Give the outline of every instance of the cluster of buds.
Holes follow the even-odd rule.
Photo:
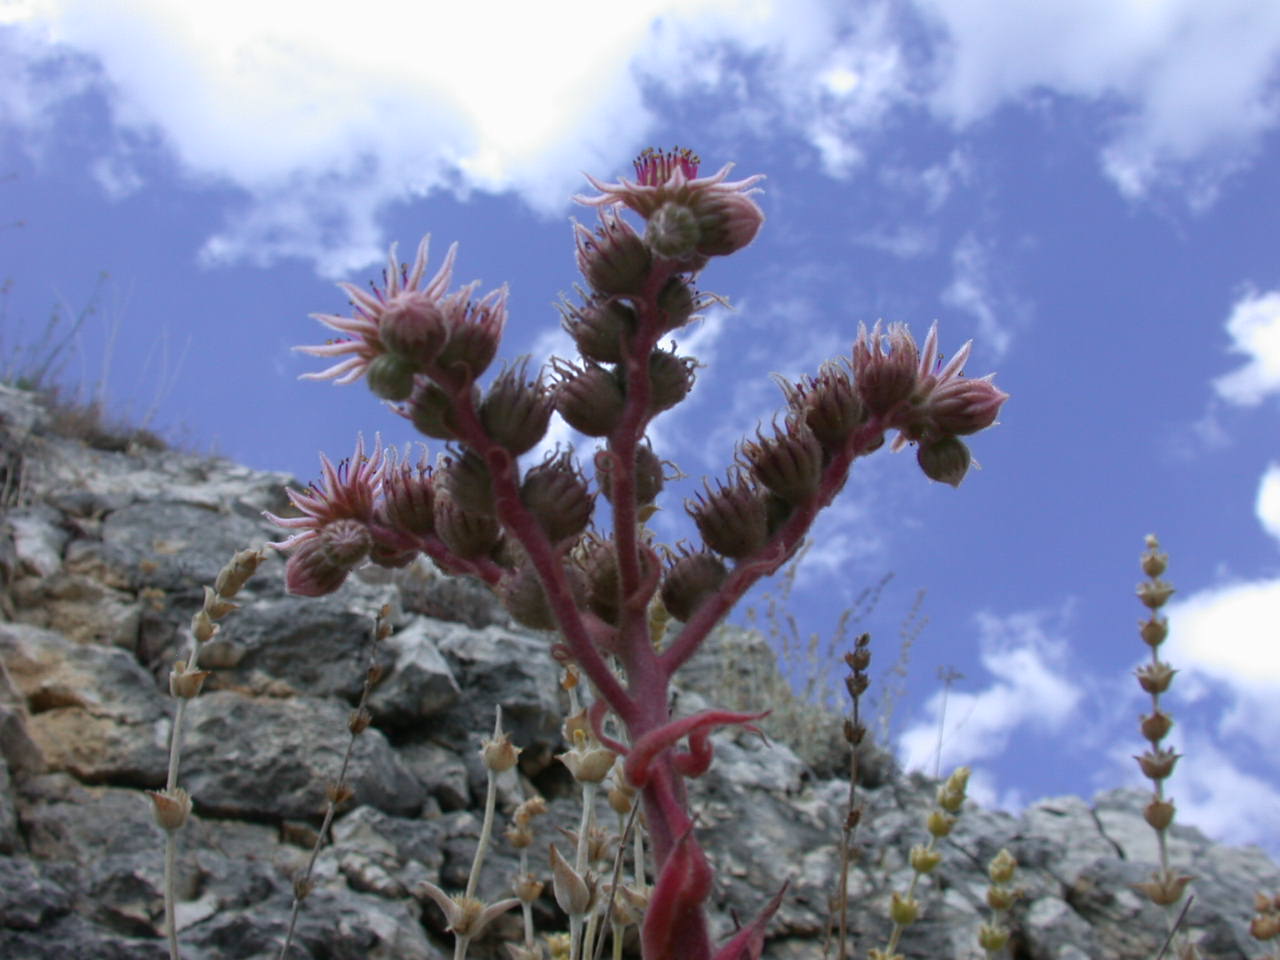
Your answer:
[[[992,912],[992,921],[981,923],[978,934],[978,942],[989,958],[993,958],[1007,946],[1011,934],[1008,924],[1009,913],[1021,893],[1010,886],[1017,868],[1017,862],[1007,849],[1002,848],[988,864],[988,875],[990,882],[986,897],[987,903]]]
[[[1254,908],[1255,915],[1250,922],[1250,933],[1256,939],[1268,944],[1269,950],[1265,960],[1272,960],[1280,956],[1280,949],[1273,948],[1269,942],[1280,939],[1280,895],[1273,896],[1260,892],[1255,895]]]
[[[1174,804],[1164,796],[1164,783],[1172,774],[1180,755],[1162,744],[1174,725],[1171,716],[1161,708],[1161,696],[1168,690],[1176,671],[1159,658],[1159,649],[1167,638],[1168,622],[1158,613],[1175,591],[1162,577],[1168,565],[1168,556],[1160,551],[1158,540],[1153,534],[1145,538],[1146,549],[1141,558],[1141,567],[1147,578],[1137,586],[1137,596],[1150,613],[1139,625],[1140,636],[1149,649],[1151,659],[1136,670],[1139,685],[1151,698],[1152,710],[1140,718],[1139,729],[1149,745],[1136,759],[1143,775],[1152,781],[1153,793],[1142,814],[1156,834],[1160,860],[1159,869],[1146,881],[1135,885],[1151,902],[1170,909],[1182,899],[1191,877],[1177,873],[1170,868],[1167,851],[1166,834],[1175,814]]]
[[[316,315],[343,338],[301,350],[336,362],[312,377],[346,383],[361,379],[421,434],[447,445],[434,464],[376,443],[335,467],[325,458],[321,483],[289,495],[298,515],[270,518],[293,533],[275,546],[290,553],[285,576],[291,592],[314,596],[330,593],[362,562],[398,567],[424,554],[447,572],[475,577],[490,586],[518,623],[560,634],[551,652],[586,676],[595,697],[564,758],[589,794],[606,774],[614,753],[624,756],[625,779],[640,796],[656,876],[641,934],[646,959],[747,960],[758,956],[764,925],[780,900],[714,950],[701,904],[711,890],[711,869],[697,843],[680,779],[701,775],[712,761],[711,733],[721,725],[747,724],[761,714],[712,711],[675,720],[669,712],[669,682],[744,593],[796,553],[821,509],[842,489],[853,461],[883,445],[886,431],[899,431],[895,447],[916,442],[926,475],[955,485],[970,463],[960,439],[992,424],[1006,396],[985,379],[963,377],[967,345],[942,368],[933,329],[921,350],[902,326],[861,330],[849,356],[794,384],[782,383],[787,408],[771,427],[740,443],[730,474],[685,504],[702,542],[673,549],[652,544],[644,525],[665,485],[665,465],[646,438],[651,421],[689,396],[698,362],[663,343],[718,297],[698,291],[694,281],[713,258],[734,254],[753,240],[765,218],[755,199],[760,176],[730,182],[728,164],[712,176],[698,176],[699,159],[688,150],[646,151],[635,162],[635,178],[608,183],[588,178],[599,194],[575,198],[598,212],[595,225],[575,224],[572,235],[582,285],[559,305],[561,321],[580,355],[533,374],[524,363],[501,370],[485,388],[479,381],[495,358],[508,307],[505,287],[477,298],[477,283],[450,292],[456,247],[428,281],[426,240],[411,265],[398,264],[393,246],[382,282],[368,292],[346,283],[352,316]],[[599,444],[585,471],[569,450],[554,450],[526,469],[517,460],[543,443],[553,413]],[[590,529],[599,494],[608,502],[612,530]],[[580,917],[587,915],[581,890],[567,880],[564,894]],[[684,624],[663,643],[652,626],[672,619]],[[585,882],[581,855],[571,869]]]
[[[938,787],[935,807],[926,818],[926,825],[930,838],[927,844],[913,846],[908,859],[914,873],[906,893],[892,892],[889,907],[889,918],[893,925],[888,942],[884,949],[873,949],[869,951],[870,960],[906,960],[896,951],[904,931],[919,918],[921,906],[914,894],[921,878],[933,872],[941,862],[942,854],[937,848],[937,842],[951,833],[965,801],[970,768],[963,766],[958,768]]]

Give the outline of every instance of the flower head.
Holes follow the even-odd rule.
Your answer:
[[[678,259],[726,255],[748,245],[763,222],[763,213],[751,198],[763,176],[757,175],[738,181],[725,180],[734,164],[728,163],[712,176],[697,178],[699,158],[686,148],[662,153],[649,148],[634,161],[636,179],[607,184],[587,175],[588,181],[602,193],[594,197],[578,195],[573,199],[585,205],[605,207],[621,203],[651,222],[645,238],[661,255]]]
[[[379,437],[375,437],[375,448],[369,456],[365,454],[363,436],[359,436],[352,457],[342,461],[336,466],[322,453],[323,486],[313,482],[306,491],[285,490],[291,502],[304,515],[297,517],[281,517],[264,510],[264,516],[280,527],[301,530],[286,539],[269,545],[281,550],[289,550],[317,537],[325,526],[336,521],[349,519],[367,523],[374,519],[374,503],[381,486],[383,470],[387,462]]]
[[[420,289],[427,262],[429,239],[427,235],[419,244],[412,267],[397,263],[395,243],[390,248],[383,289],[373,284],[370,292],[347,282],[337,284],[350,297],[354,311],[351,317],[313,313],[314,318],[345,336],[321,345],[295,347],[299,351],[317,356],[343,359],[321,372],[302,374],[303,379],[335,379],[338,384],[351,383],[363,376],[371,363],[392,350],[392,344],[411,353],[439,348],[447,334],[440,319],[440,303],[451,280],[458,245],[451,246],[442,264],[430,282]]]

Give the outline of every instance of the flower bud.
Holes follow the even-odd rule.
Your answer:
[[[595,291],[606,296],[633,295],[641,292],[652,264],[652,255],[642,239],[614,207],[604,207],[599,211],[600,227],[594,232],[575,222],[574,229],[578,268],[590,287]]]
[[[917,461],[925,475],[935,481],[958,487],[968,470],[971,460],[971,455],[967,446],[956,437],[947,436],[934,440],[925,440],[920,443],[917,450]]]
[[[571,427],[588,436],[601,437],[609,435],[617,426],[621,419],[625,401],[623,388],[615,372],[588,360],[580,368],[556,359],[552,363],[558,379],[555,389],[554,407]]]
[[[719,589],[728,575],[727,569],[718,556],[706,551],[689,552],[682,549],[682,554],[671,563],[664,577],[661,589],[661,600],[672,617],[682,622],[688,621],[703,603]]]
[[[185,661],[178,661],[170,673],[170,694],[176,698],[191,699],[200,694],[204,680],[211,675],[211,671],[187,669]]]
[[[383,474],[382,494],[383,498],[375,514],[377,521],[395,530],[421,536],[432,532],[434,528],[434,494],[431,468],[425,462],[425,452],[416,466],[407,462],[389,463]]]
[[[434,521],[436,533],[451,551],[463,559],[472,559],[489,555],[500,543],[501,531],[494,518],[465,510],[456,503],[452,496],[438,493],[435,499]]]
[[[407,407],[402,412],[408,417],[419,432],[427,436],[438,439],[454,439],[457,435],[453,415],[453,401],[445,391],[435,384],[420,380],[408,400]]]
[[[512,889],[515,896],[524,903],[531,904],[539,898],[544,888],[544,883],[531,874],[520,874],[513,883]],[[541,957],[541,952],[536,955]]]
[[[217,595],[224,598],[232,598],[254,573],[265,557],[261,550],[246,549],[238,552],[232,558],[219,572],[215,581],[214,590]]]
[[[962,807],[966,797],[967,785],[972,770],[967,766],[960,766],[953,771],[938,791],[937,800],[939,807],[950,813],[958,813]]]
[[[635,481],[635,499],[638,504],[643,505],[652,503],[661,491],[665,483],[662,463],[649,445],[646,443],[636,446]],[[607,500],[612,503],[612,482],[611,473],[613,461],[613,455],[606,449],[598,449],[594,457],[596,485]]]
[[[590,533],[585,539],[580,563],[587,582],[587,603],[591,610],[605,622],[614,626],[618,625],[620,610],[620,584],[616,548],[612,540],[602,540]]]
[[[695,522],[707,547],[729,558],[738,560],[751,556],[763,547],[768,538],[768,514],[766,504],[759,490],[739,476],[727,485],[718,482],[714,491],[704,482],[705,495],[698,492],[696,499],[686,501],[685,508]]]
[[[738,460],[749,468],[756,479],[765,487],[789,504],[799,504],[810,498],[817,490],[822,474],[823,451],[817,439],[804,424],[788,424],[787,430],[780,431],[775,427],[774,437],[765,438],[758,430],[755,441],[745,440],[741,443]]]
[[[464,510],[484,516],[492,516],[495,510],[491,476],[484,459],[472,450],[466,449],[452,457],[441,457],[445,488],[459,506]]]
[[[690,281],[678,275],[670,278],[659,293],[657,300],[658,307],[665,315],[664,331],[674,330],[686,324],[700,304],[705,304],[710,299],[701,297],[695,292]]]
[[[956,822],[956,818],[937,810],[932,810],[926,820],[926,827],[931,836],[938,838],[943,838],[950,834]]]
[[[986,902],[991,909],[998,911],[1008,910],[1014,905],[1018,898],[1018,892],[1005,886],[999,885],[994,885],[988,888],[986,895]]]
[[[688,206],[673,201],[665,203],[652,213],[647,221],[644,238],[649,247],[658,255],[668,259],[681,260],[695,252],[701,233],[696,215]]]
[[[287,591],[291,594],[302,596],[317,597],[332,593],[342,585],[351,568],[334,562],[326,545],[317,538],[300,543],[293,551],[286,564],[285,577]]]
[[[527,472],[521,486],[521,499],[553,544],[576,537],[585,530],[591,519],[594,503],[586,483],[568,451],[553,454]]]
[[[697,365],[692,357],[680,357],[669,351],[656,349],[649,357],[649,371],[650,387],[649,408],[651,412],[660,412],[672,407],[684,399],[692,387],[694,380],[694,371]]]
[[[744,248],[753,240],[764,220],[764,214],[746,192],[723,189],[697,191],[692,198],[699,229],[697,252],[704,256],[725,256]]]
[[[378,338],[391,354],[400,356],[415,370],[434,361],[448,338],[444,315],[434,296],[424,291],[406,289],[391,298],[384,304],[378,323]]]
[[[315,541],[321,546],[328,562],[349,570],[353,568],[366,558],[372,546],[372,538],[365,524],[355,519],[338,519],[324,525],[319,531]]]
[[[598,745],[592,746],[578,746],[556,757],[569,769],[575,780],[584,783],[601,783],[609,774],[616,760],[616,753]]]
[[[551,399],[540,378],[529,381],[525,375],[525,364],[505,370],[494,380],[480,407],[478,415],[488,436],[517,457],[533,448],[546,434],[553,405]]]
[[[959,436],[969,435],[991,426],[995,421],[1001,407],[1009,397],[986,378],[972,379],[958,377],[940,384],[924,402],[922,413],[930,420],[933,429],[936,433]]]
[[[1151,880],[1133,885],[1138,890],[1143,893],[1156,905],[1167,907],[1180,901],[1187,885],[1192,878],[1185,875],[1176,875],[1169,871],[1152,873]]]
[[[558,625],[538,576],[527,562],[523,562],[499,584],[498,595],[504,606],[518,623],[531,629],[544,630],[557,630]],[[585,591],[580,572],[569,566],[564,572],[576,601]]]
[[[584,358],[603,363],[620,363],[623,359],[622,345],[629,339],[636,326],[635,310],[621,301],[592,296],[580,308],[563,301],[558,305],[562,318],[562,325],[572,338]]]
[[[488,294],[479,301],[472,301],[471,296],[474,289],[474,285],[447,297],[442,306],[449,331],[448,340],[435,361],[439,369],[447,374],[448,385],[456,387],[477,379],[486,371],[496,355],[506,321],[508,291],[505,286]]]
[[[842,367],[833,362],[823,366],[817,377],[807,377],[794,385],[781,378],[777,378],[793,414],[809,428],[827,452],[833,452],[841,448],[849,434],[866,419],[866,411],[849,375]]]
[[[852,367],[859,395],[872,414],[884,414],[911,396],[917,384],[918,348],[904,325],[890,323],[887,334],[882,332],[881,325],[878,321],[869,334],[862,324],[853,348]],[[888,350],[884,347],[887,338]]]
[[[371,391],[379,398],[390,401],[401,401],[409,398],[415,384],[415,375],[417,368],[413,361],[399,354],[385,353],[374,358],[366,367],[366,381]]]

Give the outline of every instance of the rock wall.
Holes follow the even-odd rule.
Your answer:
[[[546,636],[515,628],[483,588],[414,569],[393,576],[376,569],[320,601],[284,595],[281,559],[272,555],[250,581],[202,659],[215,672],[187,713],[180,780],[196,806],[181,839],[178,921],[184,958],[276,958],[290,913],[293,874],[304,864],[347,739],[346,722],[370,661],[386,674],[369,703],[374,723],[357,741],[349,777],[356,798],[336,819],[295,937],[294,958],[432,960],[453,955],[443,918],[416,888],[423,878],[450,890],[464,887],[476,842],[485,775],[476,752],[499,704],[522,754],[518,773],[502,779],[498,806],[506,812],[535,790],[548,799],[552,814],[539,824],[536,862],[545,873],[546,845],[578,817],[577,793],[556,760],[565,705]],[[144,791],[164,786],[173,705],[166,680],[206,586],[235,551],[275,537],[260,511],[285,509],[281,488],[290,478],[173,451],[87,444],[52,432],[47,411],[30,395],[0,387],[0,835],[0,958],[163,958],[162,839]],[[1152,870],[1154,838],[1140,816],[1144,795],[1117,790],[1087,803],[1073,796],[1039,801],[1018,817],[969,806],[943,847],[945,858],[921,896],[925,911],[900,948],[911,958],[976,958],[989,858],[1007,846],[1020,863],[1011,956],[1025,960],[1154,957],[1165,929],[1165,918],[1130,888]],[[788,896],[770,928],[766,958],[819,958],[838,862],[835,850],[848,784],[820,776],[786,744],[722,734],[714,766],[693,791],[703,838],[719,867],[713,922],[725,934],[790,879]],[[896,773],[882,756],[862,793],[866,805],[850,887],[851,923],[860,956],[885,940],[887,894],[909,882],[909,848],[920,842],[936,784]],[[1247,931],[1255,891],[1280,889],[1280,871],[1260,850],[1217,847],[1192,828],[1174,828],[1171,854],[1197,876],[1187,924],[1207,958],[1247,958],[1262,953]],[[767,647],[750,634],[726,632],[722,648],[693,666],[680,709],[715,701],[715,659],[770,662]],[[487,862],[480,893],[504,897],[518,861],[500,839]],[[518,918],[511,913],[471,950],[483,960],[518,938]],[[370,640],[372,615],[388,603],[395,632],[375,649]],[[535,912],[544,930],[565,928],[548,887]]]

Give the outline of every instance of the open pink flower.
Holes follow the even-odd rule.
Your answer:
[[[693,245],[701,256],[726,255],[748,245],[765,219],[763,213],[751,198],[763,176],[757,175],[738,181],[725,181],[734,164],[728,163],[712,176],[697,178],[699,158],[690,151],[678,149],[666,154],[649,148],[635,160],[636,180],[621,179],[618,183],[605,183],[587,174],[587,180],[602,193],[597,196],[574,196],[577,202],[591,206],[606,206],[621,203],[649,221],[661,210],[664,214],[656,219],[662,223],[664,232],[690,221],[697,226]]]
[[[291,502],[304,515],[297,517],[283,517],[264,511],[264,516],[278,526],[301,531],[285,539],[269,545],[281,550],[291,550],[316,537],[325,526],[339,520],[355,520],[366,524],[373,520],[375,499],[378,495],[386,460],[380,439],[376,437],[374,451],[366,457],[363,438],[359,436],[352,457],[342,461],[335,467],[325,455],[321,454],[323,486],[313,482],[306,491],[285,490]]]
[[[370,293],[346,281],[337,284],[350,297],[354,312],[350,317],[327,314],[312,314],[314,318],[345,336],[321,345],[295,347],[300,351],[315,356],[343,359],[321,372],[302,374],[303,379],[335,379],[338,384],[348,384],[360,378],[375,359],[388,352],[383,325],[385,319],[392,320],[403,338],[403,319],[439,314],[440,303],[450,283],[458,244],[451,246],[442,264],[430,282],[419,290],[426,268],[430,238],[426,235],[420,243],[412,267],[407,267],[396,262],[396,244],[391,245],[384,277],[385,290],[373,285]]]

